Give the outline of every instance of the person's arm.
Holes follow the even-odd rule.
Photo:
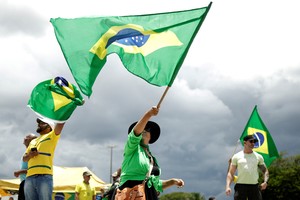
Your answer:
[[[104,197],[109,196],[111,196],[113,193],[116,187],[117,186],[112,186],[105,192],[104,192],[102,196]]]
[[[167,180],[163,180],[162,182],[162,186],[163,190],[164,190],[170,187],[175,185],[179,187],[183,187],[184,185],[184,181],[181,179],[174,178]]]
[[[14,172],[14,176],[17,177],[19,177],[20,174],[26,174],[27,173],[27,169],[20,169],[22,170],[18,170]]]
[[[265,165],[264,163],[263,165],[259,165],[259,169],[262,171],[263,175],[264,181],[261,185],[261,190],[265,190],[267,188],[267,184],[269,179],[269,172],[266,166]]]
[[[32,151],[30,150],[29,152],[24,154],[23,157],[23,161],[26,162],[27,162],[32,158],[38,155],[39,154],[38,151]]]
[[[75,192],[75,200],[79,200],[79,193],[77,192]]]
[[[56,135],[60,135],[65,123],[57,123],[54,129]]]
[[[160,109],[155,106],[154,106],[149,110],[144,114],[144,115],[137,123],[134,128],[134,134],[137,136],[139,136],[144,130],[147,123],[150,119],[152,116],[156,116],[158,114],[159,110]]]
[[[236,171],[237,167],[236,166],[231,164],[229,168],[229,169],[226,180],[226,187],[225,191],[227,196],[229,196],[231,194],[231,190],[230,185],[233,181],[234,179],[234,175]]]
[[[97,192],[96,193],[96,188],[93,188],[93,200],[96,200]]]

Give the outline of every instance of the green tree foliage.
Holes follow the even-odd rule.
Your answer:
[[[300,155],[295,155],[297,156],[292,156],[284,158],[282,156],[274,161],[269,168],[270,179],[269,180],[267,189],[263,193],[263,200],[272,200],[276,199],[277,200],[291,200],[300,199]]]
[[[192,193],[178,192],[174,192],[172,193],[166,194],[161,196],[159,199],[162,200],[206,200],[204,199],[206,198],[199,193]]]

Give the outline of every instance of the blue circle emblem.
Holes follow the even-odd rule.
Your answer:
[[[263,134],[259,132],[255,132],[254,134],[255,138],[259,141],[257,143],[256,141],[254,148],[258,148],[264,144],[265,140],[264,135]]]

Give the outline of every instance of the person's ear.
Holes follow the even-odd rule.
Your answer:
[[[52,128],[48,123],[47,128],[49,128],[52,132]]]

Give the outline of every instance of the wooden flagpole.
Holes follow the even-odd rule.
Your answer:
[[[239,144],[240,140],[238,139],[233,153],[231,157],[235,154],[238,144]]]
[[[228,167],[227,172],[228,174],[231,163],[232,160],[231,160],[236,151],[237,147],[239,143],[239,141],[238,139],[234,150],[233,153],[228,162]]]
[[[171,87],[167,86],[164,92],[159,101],[157,105],[157,108],[160,108],[160,106],[169,89]]]

